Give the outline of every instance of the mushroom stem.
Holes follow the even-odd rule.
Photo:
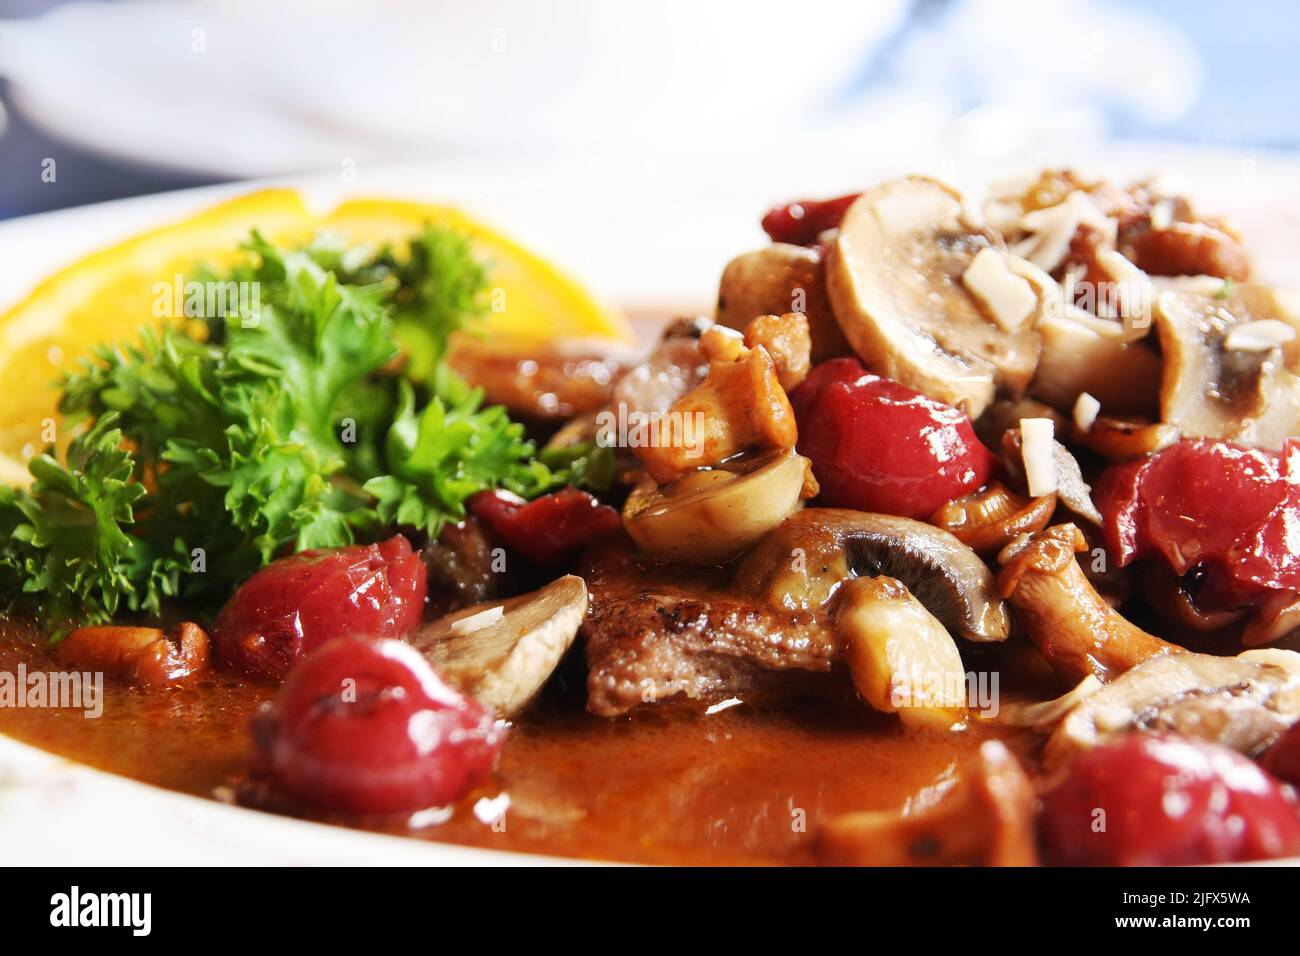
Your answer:
[[[998,556],[1002,567],[998,580],[999,592],[1015,608],[1019,622],[1058,674],[1074,684],[1091,674],[1105,681],[1153,657],[1183,650],[1138,628],[1109,606],[1095,590],[1074,558],[1074,552],[1086,550],[1086,542],[1080,530],[1067,522],[1015,540]]]
[[[849,669],[859,694],[875,709],[887,713],[897,712],[904,723],[913,726],[948,728],[964,719],[966,711],[965,670],[956,644],[941,623],[896,579],[885,576],[873,578],[857,578],[843,584],[836,620],[843,639]]]

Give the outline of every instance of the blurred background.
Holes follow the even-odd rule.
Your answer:
[[[1150,144],[1246,149],[1253,155],[1285,154],[1300,147],[1300,59],[1294,53],[1300,6],[1288,0],[1106,2],[1102,0],[908,0],[607,3],[594,0],[380,0],[371,4],[330,0],[0,0],[0,218],[189,186],[310,171],[360,178],[378,164],[414,163],[454,180],[468,169],[501,182],[530,177],[543,188],[580,188],[595,181],[650,183],[661,193],[676,181],[711,179],[733,191],[739,182],[820,183],[826,193],[885,153],[902,166],[910,156],[955,165],[973,158],[985,165],[1027,168],[1062,152],[1089,154]]]

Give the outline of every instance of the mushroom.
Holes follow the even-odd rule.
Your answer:
[[[1075,684],[1092,674],[1105,681],[1153,657],[1183,650],[1136,627],[1110,606],[1092,587],[1073,555],[1087,547],[1085,538],[1074,524],[1065,523],[1016,539],[998,556],[1002,569],[998,577],[999,593],[1015,608],[1018,621],[1060,677]]]
[[[644,553],[660,558],[696,563],[715,563],[729,559],[755,543],[801,506],[802,499],[814,495],[809,461],[791,449],[760,456],[745,456],[719,467],[692,471],[662,487],[647,477],[636,486],[623,506],[624,528]]]
[[[441,676],[503,718],[518,713],[537,693],[567,652],[587,612],[588,596],[583,578],[567,574],[537,591],[492,604],[475,605],[422,626],[409,639]]]
[[[1278,450],[1289,436],[1300,433],[1300,377],[1287,367],[1284,349],[1295,337],[1293,327],[1281,319],[1253,312],[1262,299],[1257,293],[1234,293],[1214,298],[1167,290],[1156,299],[1155,317],[1164,358],[1160,398],[1161,420],[1178,425],[1184,436],[1231,440]],[[1290,337],[1271,335],[1258,327],[1265,322],[1278,324],[1267,328],[1292,329]]]
[[[1046,701],[1031,703],[1015,702],[1001,706],[996,714],[989,719],[1008,726],[1030,728],[1036,732],[1046,734],[1082,702],[1105,686],[1096,676],[1090,674],[1071,689],[1059,697]]]
[[[1075,514],[1098,526],[1102,525],[1102,517],[1091,498],[1091,487],[1083,478],[1081,468],[1074,456],[1063,444],[1055,440],[1026,443],[1024,439],[1024,423],[1043,421],[1038,419],[1021,419],[1020,427],[1006,430],[1002,438],[1003,458],[1008,472],[1018,485],[1026,485],[1031,462],[1035,464],[1037,472],[1049,474],[1048,485],[1054,492],[1057,499]],[[1055,430],[1055,419],[1048,419]]]
[[[1028,393],[1063,412],[1070,412],[1080,392],[1087,392],[1094,396],[1109,413],[1154,415],[1158,406],[1158,386],[1160,379],[1160,355],[1143,341],[1133,341],[1119,323],[1090,316],[1078,309],[1068,309],[1069,314],[1046,317],[1038,325],[1042,348],[1035,376]]]
[[[775,243],[765,248],[738,256],[727,265],[721,279],[715,319],[724,325],[743,331],[756,316],[800,312],[806,315],[810,326],[812,361],[817,363],[848,353],[850,349],[838,324],[827,295],[824,258],[820,250],[782,243]]]
[[[974,766],[933,806],[918,812],[855,812],[827,819],[817,834],[814,850],[818,864],[846,866],[1032,866],[1037,864],[1033,786],[1012,753],[1001,743],[990,739],[980,746]]]
[[[989,228],[969,222],[959,194],[933,179],[911,177],[888,182],[864,193],[848,209],[828,254],[827,286],[834,313],[848,342],[870,370],[901,382],[939,400],[963,407],[972,418],[978,417],[1000,390],[1018,398],[1028,385],[1038,362],[1039,337],[1030,321],[1010,329],[986,317],[975,297],[961,280],[981,250],[1001,247],[1001,239]]]
[[[770,607],[787,612],[808,612],[824,606],[846,581],[854,578],[887,576],[898,580],[952,634],[977,642],[1004,641],[1009,631],[1008,613],[996,593],[992,574],[975,553],[952,534],[924,523],[907,518],[842,509],[809,508],[793,514],[744,556],[733,581],[744,592],[764,599]]]
[[[1300,628],[1300,595],[1293,591],[1274,591],[1261,601],[1252,618],[1247,624],[1241,636],[1242,643],[1249,647],[1272,643],[1288,636]]]
[[[1012,492],[999,482],[995,481],[984,488],[948,502],[939,508],[929,519],[929,523],[951,533],[982,557],[989,558],[995,555],[1018,535],[1040,530],[1047,526],[1056,507],[1056,494],[1052,493],[1035,498],[1028,498]]]
[[[185,681],[207,670],[210,661],[208,635],[196,624],[184,621],[171,636],[158,628],[130,626],[100,626],[80,628],[69,633],[58,645],[61,660],[74,666],[103,670],[146,686],[161,686]]]
[[[941,623],[895,578],[882,577],[853,579],[843,584],[835,621],[841,636],[850,674],[860,695],[875,709],[887,713],[898,713],[904,724],[948,728],[964,719],[966,711],[965,669],[955,643]]]
[[[1300,654],[1288,651],[1249,651],[1234,658],[1189,652],[1153,658],[1126,672],[1072,708],[1048,741],[1044,758],[1053,767],[1115,735],[1134,731],[1171,732],[1222,744],[1251,756],[1260,752],[1300,716]]]
[[[810,327],[806,316],[798,312],[779,315],[767,314],[756,317],[744,329],[744,344],[750,348],[762,346],[772,358],[780,384],[788,393],[798,386],[808,374],[811,364]]]
[[[714,326],[704,332],[698,344],[701,352],[709,361],[707,378],[672,403],[667,413],[649,418],[647,439],[632,447],[648,474],[661,484],[666,484],[695,469],[716,465],[746,451],[794,448],[797,438],[797,423],[786,393],[779,381],[776,363],[764,347],[747,348],[740,333],[723,326]]]
[[[1072,441],[1109,460],[1122,460],[1154,453],[1177,442],[1181,436],[1179,428],[1174,424],[1163,422],[1152,422],[1133,418],[1106,416],[1097,416],[1085,430],[1075,425],[1070,432]]]

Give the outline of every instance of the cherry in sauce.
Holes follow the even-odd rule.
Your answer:
[[[397,535],[381,543],[325,550],[309,550],[272,562],[241,585],[222,608],[211,636],[219,661],[245,673],[273,679],[281,679],[299,658],[337,636],[400,637],[414,630],[421,621],[427,588],[426,568],[405,537]]]
[[[1043,796],[1039,830],[1045,856],[1051,862],[1067,865],[1188,865],[1247,861],[1300,854],[1300,811],[1293,793],[1248,758],[1222,746],[1170,736],[1134,733],[1103,744],[1074,758],[1063,780]]]
[[[417,651],[401,641],[335,638],[306,657],[292,670],[276,696],[255,719],[256,765],[280,791],[311,807],[356,814],[391,814],[450,804],[487,779],[497,758],[504,732],[494,717],[477,702],[446,685]]]
[[[836,358],[817,366],[790,397],[799,427],[798,451],[810,459],[821,490],[820,505],[925,518],[946,502],[986,484],[993,471],[994,457],[976,438],[969,418],[957,408],[931,399],[899,383],[867,372],[856,358]]]

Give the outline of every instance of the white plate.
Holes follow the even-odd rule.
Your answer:
[[[0,309],[18,297],[47,273],[91,249],[193,211],[227,195],[263,185],[296,185],[323,207],[355,194],[388,194],[453,201],[482,215],[565,264],[608,299],[639,306],[709,310],[720,270],[730,256],[763,241],[756,222],[765,205],[786,195],[832,194],[904,170],[939,172],[967,187],[1025,169],[949,154],[940,162],[909,162],[902,158],[808,160],[804,160],[725,170],[697,168],[686,158],[678,165],[594,164],[584,169],[429,166],[359,169],[353,182],[322,176],[200,189],[97,205],[0,223]],[[163,790],[87,768],[0,736],[0,842],[7,863],[83,864],[534,863],[542,858],[485,851],[322,826],[228,806]],[[1266,277],[1295,286],[1300,273],[1300,165],[1291,157],[1130,147],[1074,160],[1081,169],[1121,176],[1173,172],[1206,211],[1230,215],[1242,225]]]

